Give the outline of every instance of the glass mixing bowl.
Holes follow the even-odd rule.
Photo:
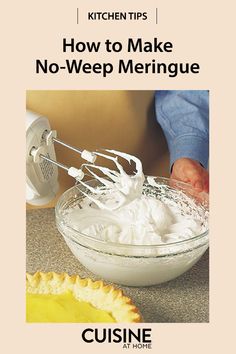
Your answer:
[[[200,258],[204,253],[208,247],[209,242],[208,237],[208,194],[203,192],[198,193],[188,184],[160,177],[150,177],[154,183],[149,184],[146,177],[143,190],[143,193],[157,198],[161,200],[179,204],[185,214],[193,215],[199,219],[204,227],[205,231],[198,235],[188,239],[166,244],[146,245],[138,245],[124,244],[109,242],[84,234],[76,229],[76,227],[68,222],[68,215],[76,208],[81,208],[80,204],[84,196],[81,191],[89,192],[84,186],[77,185],[64,192],[58,201],[55,210],[57,227],[59,231],[63,236],[70,249],[77,259],[89,270],[103,279],[119,284],[130,286],[145,286],[157,284],[168,281],[177,277],[191,268]],[[88,183],[93,186],[99,186],[98,180],[90,180]]]

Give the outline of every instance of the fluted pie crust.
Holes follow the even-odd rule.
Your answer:
[[[52,296],[53,299],[61,298],[65,295],[65,299],[62,301],[66,301],[67,294],[70,294],[71,298],[76,299],[83,306],[89,306],[90,313],[94,309],[94,314],[96,316],[96,309],[101,310],[100,312],[109,315],[114,320],[110,322],[122,323],[135,322],[141,322],[141,317],[137,308],[128,297],[124,296],[121,290],[117,289],[110,285],[106,285],[101,281],[93,281],[89,278],[83,279],[76,275],[70,276],[65,273],[59,274],[52,272],[47,273],[37,272],[31,276],[28,272],[26,275],[26,293],[29,294],[41,295]],[[89,322],[87,321],[74,320],[70,321],[56,318],[58,320],[40,320],[40,322]],[[94,322],[105,322],[107,321],[96,321],[95,317]],[[30,320],[26,320],[30,322],[39,322]],[[40,300],[45,297],[39,296]],[[26,314],[28,319],[30,314]],[[40,308],[36,311],[40,312]]]

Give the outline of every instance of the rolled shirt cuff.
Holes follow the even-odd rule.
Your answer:
[[[209,141],[200,137],[193,135],[188,135],[183,135],[173,140],[169,147],[170,153],[170,168],[171,170],[173,164],[177,159],[182,158],[189,158],[197,161],[203,165],[206,169],[208,167],[209,151]]]

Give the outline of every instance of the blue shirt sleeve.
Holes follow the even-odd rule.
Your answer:
[[[168,144],[170,155],[170,168],[176,160],[184,157],[193,159],[199,161],[206,169],[208,165],[209,151],[209,92],[205,90],[177,90],[169,91],[166,90],[162,91],[156,91],[155,96],[155,101],[156,117],[164,132]]]

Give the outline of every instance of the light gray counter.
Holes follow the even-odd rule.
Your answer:
[[[161,323],[192,322],[209,322],[209,259],[207,251],[197,264],[190,270],[176,279],[166,283],[155,286],[145,287],[130,287],[115,285],[117,287],[121,288],[125,294],[131,298],[142,314],[145,322]],[[100,279],[83,267],[70,251],[63,238],[58,231],[55,224],[54,209],[38,209],[27,211],[27,228],[26,251],[26,268],[27,272],[32,273],[39,271],[67,272],[69,274],[77,274],[83,277],[89,277],[93,279]]]

